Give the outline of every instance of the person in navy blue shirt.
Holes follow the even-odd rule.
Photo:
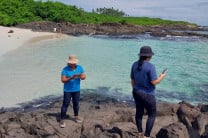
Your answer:
[[[138,61],[134,62],[131,68],[131,72],[130,75],[133,94],[134,99],[136,106],[136,111],[135,118],[137,127],[139,134],[140,135],[145,135],[144,136],[144,138],[146,138],[150,137],[150,134],[153,127],[156,115],[156,108],[155,89],[155,85],[159,84],[161,80],[163,80],[166,74],[165,73],[161,73],[159,77],[157,77],[156,69],[154,65],[150,62],[151,59],[154,54],[152,51],[151,47],[147,46],[144,46],[140,48],[139,59]],[[144,133],[144,134],[143,133],[142,124],[142,120],[144,113],[144,109],[146,109],[148,116],[148,118],[146,124],[146,129]]]
[[[64,90],[63,103],[61,109],[61,114],[60,127],[65,127],[65,125],[64,118],[66,117],[66,113],[72,97],[74,116],[75,121],[79,123],[83,121],[78,117],[79,109],[80,91],[80,84],[81,80],[85,80],[86,79],[86,75],[84,72],[84,70],[81,65],[77,65],[77,63],[80,61],[75,57],[77,56],[73,54],[69,56],[69,57],[67,66],[62,69],[61,76],[61,80],[63,84],[64,82],[63,92]]]

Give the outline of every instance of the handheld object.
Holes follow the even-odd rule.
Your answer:
[[[163,75],[167,70],[167,68],[165,68],[162,72]]]

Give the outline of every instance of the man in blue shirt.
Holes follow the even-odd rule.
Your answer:
[[[144,138],[149,138],[150,136],[151,131],[153,127],[156,115],[156,100],[154,94],[155,89],[155,85],[159,84],[161,80],[165,77],[165,72],[159,75],[161,76],[157,77],[156,70],[155,66],[151,63],[150,62],[151,59],[154,54],[152,51],[151,47],[147,46],[143,46],[140,50],[139,56],[139,60],[133,63],[131,70],[131,75],[130,73],[132,87],[133,91],[133,96],[135,101],[136,107],[136,113],[135,117],[137,128],[139,132],[140,135],[143,135],[142,123],[142,119],[144,112],[144,107],[147,111],[148,117],[146,124],[146,129],[144,134]]]
[[[61,114],[60,127],[65,127],[65,124],[64,119],[66,115],[67,110],[70,103],[71,98],[72,98],[73,106],[75,121],[79,123],[83,121],[78,118],[79,107],[80,91],[80,84],[81,80],[85,80],[86,78],[86,74],[85,74],[83,69],[82,66],[76,64],[80,61],[76,58],[76,55],[72,54],[71,56],[70,54],[68,61],[68,65],[65,67],[63,69],[61,73],[61,80],[64,85],[63,92],[64,90],[63,103],[61,109]]]

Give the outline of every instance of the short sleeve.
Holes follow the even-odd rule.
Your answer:
[[[65,67],[61,72],[62,77],[63,76],[67,76],[67,71]]]
[[[150,72],[150,79],[151,81],[156,80],[157,80],[157,76],[156,69],[154,65],[152,65]]]
[[[134,65],[134,63],[131,68],[130,77],[133,81],[134,79],[133,71]]]
[[[83,70],[82,66],[79,66],[80,73],[84,73],[84,68]]]

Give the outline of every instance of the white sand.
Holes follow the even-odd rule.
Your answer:
[[[57,38],[57,34],[56,33],[42,32],[34,32],[29,29],[23,29],[12,27],[6,27],[0,26],[0,56],[1,56],[9,51],[16,49],[19,47],[20,47],[29,42],[37,42],[42,40],[49,39]],[[13,30],[13,33],[7,33],[11,30]]]
[[[39,76],[43,72],[38,72],[34,73],[39,75],[33,76],[29,72],[32,70],[29,67],[33,68],[32,67],[32,65],[27,66],[28,68],[26,70],[18,70],[18,66],[16,64],[17,68],[11,68],[8,62],[8,66],[4,67],[5,64],[0,64],[0,93],[1,91],[0,100],[0,108],[3,107],[8,107],[17,106],[14,104],[30,101],[34,98],[38,98],[45,95],[44,91],[42,94],[42,88],[41,86],[45,87],[45,82],[40,84],[44,84],[39,87],[39,83],[36,84],[38,85],[34,85],[34,81],[35,83],[37,79],[38,80],[43,76]],[[20,49],[24,46],[32,46],[29,44],[34,43],[32,44],[40,43],[43,41],[57,41],[57,39],[61,41],[62,38],[65,38],[69,36],[67,35],[62,34],[58,33],[40,32],[34,32],[29,29],[23,29],[11,27],[4,27],[0,26],[0,62],[2,58],[2,57],[8,53],[19,48]],[[13,30],[13,33],[7,33],[11,30]],[[9,68],[9,72],[5,70]],[[49,80],[56,80],[53,78]],[[23,64],[24,65],[22,66],[27,65],[29,64]],[[28,73],[27,70],[29,69],[30,70]],[[58,78],[60,76],[54,76]],[[5,94],[1,94],[5,92],[7,92]],[[36,71],[35,69],[31,72]],[[27,78],[30,77],[30,79]],[[10,73],[13,72],[12,74]],[[48,80],[47,83],[48,85]],[[33,91],[30,90],[32,89]],[[49,95],[52,93],[48,94]]]

